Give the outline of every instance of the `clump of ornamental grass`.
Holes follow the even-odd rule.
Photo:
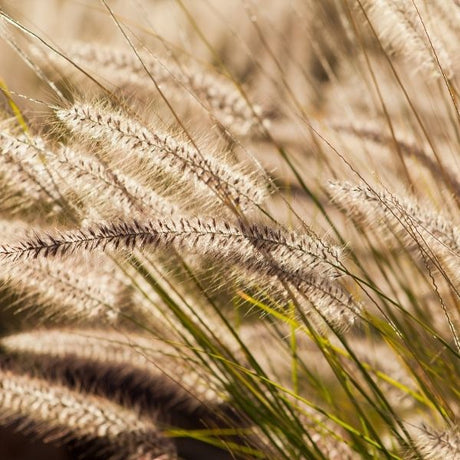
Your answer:
[[[102,0],[98,9],[62,1],[61,23],[87,24],[85,33],[53,35],[57,23],[35,28],[27,19],[34,12],[0,6],[0,35],[24,66],[17,74],[7,71],[0,81],[0,318],[0,425],[48,444],[64,446],[71,458],[188,459],[455,459],[458,455],[460,328],[458,270],[460,238],[458,216],[459,192],[459,27],[460,7],[455,0],[428,2],[387,0],[275,1],[263,8],[253,2],[217,8],[172,1],[113,5]],[[47,17],[51,24],[59,6],[49,3]]]

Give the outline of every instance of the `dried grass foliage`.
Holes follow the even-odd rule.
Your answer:
[[[0,2],[1,41],[16,53],[10,72],[1,75],[0,162],[0,307],[19,316],[20,326],[5,323],[9,333],[0,338],[0,423],[49,443],[64,444],[71,454],[89,458],[172,459],[177,458],[446,459],[458,457],[460,324],[459,297],[459,105],[460,7],[455,0],[379,0],[275,1],[262,5],[253,0],[217,5],[216,1],[102,2],[92,7],[48,0],[49,15],[36,20],[51,30],[47,36],[29,20],[37,7]],[[64,33],[54,16],[60,12],[65,21],[89,25],[78,33]]]

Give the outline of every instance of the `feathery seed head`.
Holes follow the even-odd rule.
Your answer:
[[[138,56],[130,50],[104,46],[103,44],[76,42],[66,48],[66,54],[72,61],[85,68],[91,70],[116,86],[133,86],[137,89],[157,95],[156,88],[153,81],[163,89],[169,97],[184,100],[184,96],[190,93],[201,102],[208,111],[227,129],[236,134],[245,135],[255,130],[260,123],[267,124],[262,114],[263,110],[260,106],[250,104],[236,87],[232,81],[206,68],[195,63],[185,65],[177,60],[162,58],[141,51]],[[69,68],[69,63],[61,60],[50,54],[50,58],[59,65]],[[36,49],[35,54],[39,58],[44,58]]]
[[[89,228],[63,232],[55,235],[47,234],[38,235],[34,238],[0,247],[0,257],[17,261],[31,257],[55,257],[82,251],[104,250],[109,247],[115,250],[141,248],[177,249],[186,248],[196,253],[216,259],[221,263],[237,266],[241,269],[264,276],[272,282],[286,283],[297,291],[322,312],[333,322],[341,323],[346,317],[348,325],[360,309],[355,303],[352,298],[334,279],[342,273],[340,269],[339,249],[329,247],[325,242],[267,227],[255,225],[249,226],[244,225],[236,226],[224,221],[220,222],[215,219],[202,219],[172,218],[167,220],[138,221],[100,224]]]
[[[358,216],[368,225],[378,228],[379,222],[385,220],[398,231],[409,240],[414,239],[419,243],[428,241],[439,251],[454,258],[460,257],[460,229],[449,221],[446,217],[427,208],[425,209],[413,200],[396,196],[384,190],[374,190],[367,186],[355,185],[348,182],[329,183],[330,189],[333,195],[333,201],[340,205],[348,214]]]
[[[456,460],[460,455],[460,431],[458,425],[444,430],[435,429],[424,424],[412,430],[416,438],[416,444],[418,451],[422,454],[424,459],[429,460]],[[415,453],[410,458],[416,458],[419,456]]]
[[[116,459],[131,458],[135,455],[169,455],[171,459],[175,457],[175,451],[171,442],[162,435],[153,423],[141,421],[135,413],[103,399],[71,391],[62,386],[52,385],[45,381],[2,371],[0,382],[0,420],[7,422],[22,420],[21,425],[30,429],[45,440],[51,434],[55,440],[83,442],[92,442],[105,441],[109,450],[107,458]]]
[[[444,73],[448,79],[454,76],[451,59],[442,41],[437,35],[430,23],[430,15],[422,12],[422,2],[410,2],[395,0],[366,0],[364,3],[383,42],[389,47],[416,61],[421,70],[428,70],[429,75],[439,77]]]
[[[84,362],[92,362],[101,367],[111,367],[116,370],[123,368],[124,376],[128,371],[134,375],[139,374],[139,379],[155,378],[160,376],[171,380],[170,384],[178,386],[176,398],[165,404],[167,405],[187,396],[187,402],[191,408],[196,408],[201,400],[211,404],[221,402],[221,397],[212,388],[211,381],[214,379],[205,378],[193,364],[193,355],[184,347],[177,349],[166,343],[153,341],[150,336],[126,332],[108,332],[102,329],[91,329],[83,330],[67,328],[68,329],[45,329],[15,334],[2,338],[0,342],[1,348],[10,355],[17,355],[22,362],[33,356],[44,359],[54,358],[66,361],[80,360]],[[140,399],[142,395],[134,395],[134,398]]]
[[[174,175],[176,179],[192,178],[199,187],[203,190],[219,196],[221,200],[230,202],[245,209],[261,203],[265,196],[263,188],[249,177],[219,159],[204,154],[190,143],[180,142],[169,134],[152,132],[138,122],[121,113],[105,110],[86,104],[76,104],[69,109],[60,109],[56,111],[57,117],[68,126],[71,131],[85,138],[98,139],[108,143],[111,147],[121,151],[130,158],[136,158],[152,168],[158,168]]]

